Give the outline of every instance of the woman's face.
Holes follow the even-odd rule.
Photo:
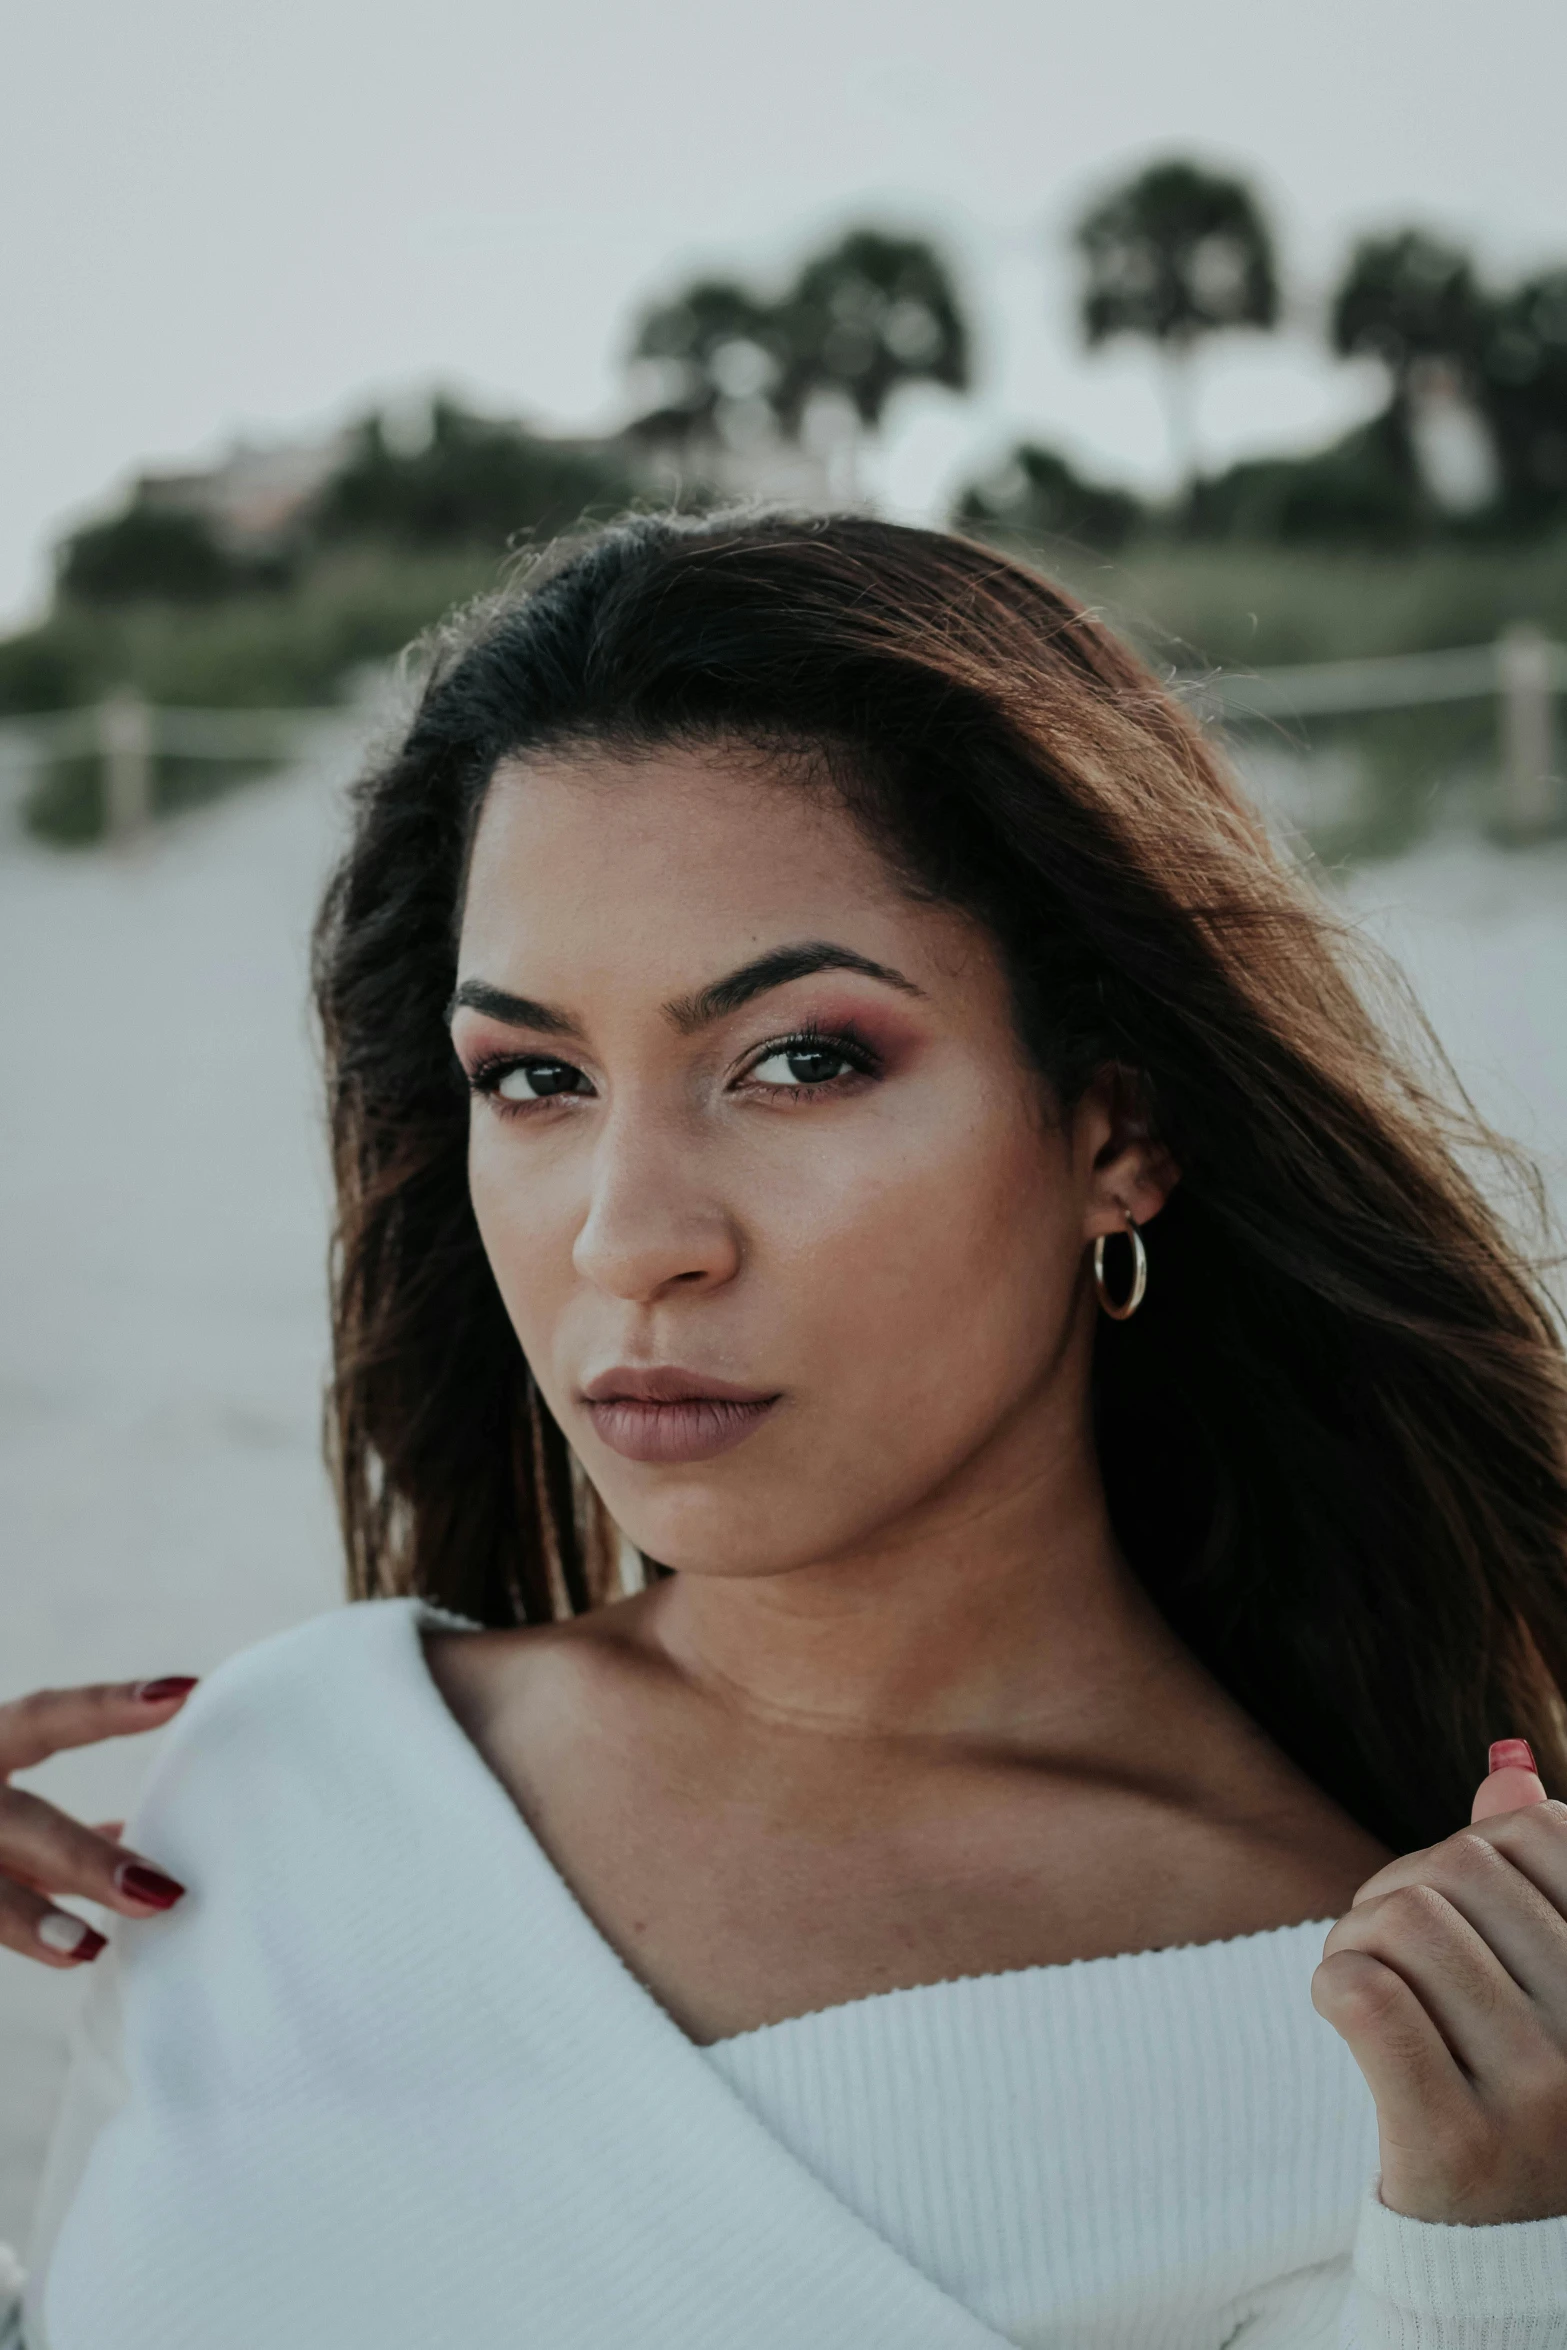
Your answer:
[[[998,1454],[1063,1404],[1080,1430],[1090,1315],[1082,1278],[1085,1239],[1120,1222],[1105,1189],[1111,1119],[1094,1098],[1063,1122],[1021,1053],[998,956],[982,929],[957,911],[913,902],[829,795],[793,785],[742,754],[675,750],[631,762],[594,751],[502,767],[479,824],[461,933],[454,1044],[473,1085],[469,1174],[478,1225],[509,1315],[548,1404],[616,1520],[644,1552],[686,1571],[756,1575],[861,1552],[995,1472]]]

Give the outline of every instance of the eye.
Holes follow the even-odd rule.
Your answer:
[[[850,1066],[845,1055],[832,1047],[800,1044],[774,1051],[749,1071],[753,1080],[770,1086],[811,1085],[828,1082],[844,1073]]]
[[[746,1080],[776,1092],[799,1091],[832,1085],[848,1077],[870,1074],[875,1066],[875,1055],[849,1038],[804,1034],[776,1042],[746,1071]]]
[[[570,1063],[540,1055],[477,1069],[470,1080],[475,1090],[509,1103],[525,1104],[559,1096],[592,1091],[583,1072]]]

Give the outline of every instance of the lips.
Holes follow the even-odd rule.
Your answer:
[[[693,1463],[718,1456],[744,1441],[774,1410],[780,1395],[750,1389],[669,1366],[645,1369],[618,1367],[595,1376],[583,1389],[583,1398],[600,1439],[611,1449],[630,1460],[666,1464]]]

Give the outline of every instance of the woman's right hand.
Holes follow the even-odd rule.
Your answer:
[[[175,1715],[196,1683],[192,1677],[170,1676],[158,1680],[38,1691],[0,1706],[0,1943],[47,1966],[70,1969],[96,1957],[106,1939],[80,1918],[54,1905],[50,1895],[78,1895],[129,1917],[144,1918],[168,1910],[182,1897],[184,1887],[117,1841],[118,1822],[90,1829],[36,1796],[9,1784],[13,1774],[39,1765],[54,1753],[160,1727]]]

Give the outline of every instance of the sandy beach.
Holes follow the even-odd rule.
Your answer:
[[[0,845],[0,1080],[7,1108],[0,1178],[0,1490],[0,1697],[42,1684],[211,1668],[235,1649],[338,1600],[334,1526],[317,1444],[324,1345],[325,1180],[304,984],[304,937],[334,836],[342,746],[310,766],[173,824],[131,856],[59,856],[10,838]],[[1567,848],[1513,854],[1451,837],[1397,863],[1361,869],[1345,902],[1404,962],[1430,1017],[1480,1106],[1544,1157],[1560,1204],[1567,1194]],[[24,2243],[39,2162],[60,2080],[77,1983],[0,1954],[0,2240]],[[54,1762],[28,1783],[93,1819],[124,1812],[151,1758],[149,1744],[128,1741]]]

